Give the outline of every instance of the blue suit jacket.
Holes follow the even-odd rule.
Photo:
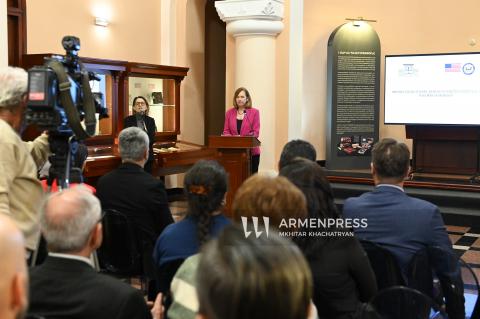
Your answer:
[[[344,218],[367,218],[368,227],[364,228],[355,228],[354,232],[358,238],[368,240],[380,244],[390,251],[397,259],[402,270],[405,275],[409,263],[416,251],[428,246],[440,246],[452,252],[452,247],[441,216],[438,207],[426,201],[410,197],[400,190],[389,186],[381,186],[376,188],[371,192],[365,193],[358,197],[347,199],[344,204],[343,214]]]

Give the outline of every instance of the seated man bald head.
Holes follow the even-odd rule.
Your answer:
[[[14,319],[24,318],[28,302],[27,286],[28,276],[26,268],[25,245],[24,239],[22,234],[10,218],[4,215],[0,215],[0,307],[0,318],[5,319],[16,318]]]
[[[101,208],[99,200],[86,188],[82,186],[77,186],[54,194],[49,197],[41,211],[40,226],[48,246],[49,254],[44,263],[30,270],[30,302],[29,313],[50,318],[85,318],[94,319],[98,318],[133,319],[150,318],[150,314],[142,295],[139,291],[115,278],[108,277],[96,272],[89,257],[92,252],[102,244]]]

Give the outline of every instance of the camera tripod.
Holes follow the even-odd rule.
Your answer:
[[[51,165],[47,179],[48,191],[49,191],[56,180],[59,190],[65,189],[69,187],[70,183],[83,183],[83,177],[81,167],[75,167],[73,161],[75,155],[78,149],[78,142],[74,135],[67,135],[55,132],[50,132],[49,137],[50,151],[51,149],[52,154],[49,158]]]

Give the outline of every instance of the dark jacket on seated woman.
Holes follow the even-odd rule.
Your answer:
[[[341,319],[354,318],[355,314],[361,307],[363,303],[369,301],[377,292],[376,280],[367,255],[356,238],[346,229],[333,227],[320,229],[309,229],[301,230],[314,235],[307,237],[297,237],[293,238],[304,254],[310,266],[313,275],[314,289],[313,301],[317,308],[319,317]],[[326,221],[342,219],[336,207],[332,190],[321,167],[317,163],[301,158],[295,158],[281,168],[280,175],[285,176],[303,192],[306,198],[309,218]]]
[[[178,259],[185,259],[199,252],[200,244],[197,235],[197,231],[198,220],[191,216],[187,216],[185,219],[177,223],[167,226],[159,237],[155,245],[154,256],[155,263],[159,266]],[[210,237],[217,237],[220,232],[228,225],[232,223],[228,218],[221,214],[212,217],[209,232]]]
[[[353,315],[358,311],[362,304],[369,301],[377,292],[376,280],[367,256],[357,239],[344,230],[337,230],[331,229],[326,231],[342,233],[345,237],[319,238],[311,238],[318,243],[312,245],[317,247],[306,253],[306,258],[310,266],[312,272],[314,287],[313,301],[317,308],[320,318],[353,318]],[[305,252],[305,247],[300,247]]]

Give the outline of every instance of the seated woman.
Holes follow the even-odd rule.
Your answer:
[[[237,191],[232,207],[232,212],[236,220],[241,221],[241,217],[246,217],[250,224],[253,217],[269,217],[270,227],[270,233],[274,232],[283,218],[305,218],[307,214],[306,202],[302,192],[284,177],[271,177],[259,175],[253,175],[245,181]],[[168,312],[168,318],[173,319],[194,319],[198,310],[197,296],[195,292],[196,272],[200,256],[198,254],[188,258],[180,267],[172,281],[171,290],[173,298],[173,302]],[[253,225],[248,225],[249,229],[253,229]]]
[[[156,241],[153,257],[156,265],[159,270],[159,290],[164,293],[169,290],[171,280],[176,270],[184,259],[197,253],[199,249],[209,238],[214,237],[231,222],[222,213],[227,185],[227,175],[223,167],[214,161],[202,161],[197,162],[186,174],[184,182],[184,189],[188,204],[188,212],[184,220],[166,227]],[[174,265],[172,269],[169,265]]]
[[[309,235],[312,231],[312,236],[293,238],[303,252],[309,264],[312,271],[314,286],[313,301],[317,307],[320,318],[353,318],[356,312],[360,310],[362,302],[368,302],[376,293],[377,289],[375,276],[371,267],[367,256],[357,239],[351,235],[347,230],[333,227],[329,228],[319,228],[305,230]],[[280,175],[285,176],[303,192],[306,198],[309,218],[324,221],[328,220],[341,219],[335,205],[333,193],[329,183],[321,167],[317,164],[306,159],[296,158],[284,166],[280,171]]]

